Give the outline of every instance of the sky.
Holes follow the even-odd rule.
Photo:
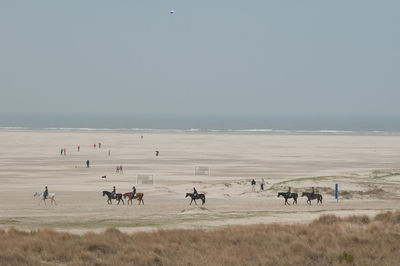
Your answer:
[[[258,1],[210,0],[197,1],[143,0],[128,1],[78,0],[61,1],[1,0],[0,8],[0,112],[51,113],[71,113],[227,115],[382,116],[399,116],[400,80],[400,1],[338,0],[333,1],[263,0]],[[169,14],[172,8],[176,14]]]

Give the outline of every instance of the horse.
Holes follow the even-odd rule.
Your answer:
[[[185,198],[189,196],[191,197],[191,200],[190,205],[191,205],[193,201],[194,201],[197,206],[196,199],[201,199],[202,201],[202,205],[206,204],[205,203],[205,195],[203,194],[197,194],[197,196],[194,195],[194,193],[186,193],[186,194]]]
[[[288,199],[290,198],[294,198],[292,199],[294,200],[292,204],[296,204],[297,206],[297,201],[298,195],[297,193],[281,192],[279,192],[277,196],[279,198],[281,196],[283,196],[285,199],[285,206],[286,204],[291,205],[288,203]]]
[[[50,199],[51,201],[52,206],[54,202],[55,205],[57,205],[55,198],[56,193],[49,193],[45,199],[44,194],[44,192],[35,192],[34,194],[34,198],[39,198],[40,200],[39,199],[39,204],[41,204],[42,200],[46,206],[46,199]]]
[[[104,191],[102,192],[103,194],[103,198],[106,194],[108,197],[107,203],[110,204],[112,204],[112,199],[114,199],[118,201],[117,205],[118,204],[119,206],[120,201],[122,201],[124,205],[124,202],[122,198],[122,193],[118,193],[113,197],[112,198],[112,193],[108,191]]]
[[[143,197],[145,195],[142,193],[136,193],[136,194],[133,198],[132,196],[132,192],[128,192],[123,194],[124,199],[126,199],[127,196],[129,198],[127,202],[128,206],[129,205],[129,201],[130,201],[132,206],[132,201],[133,199],[137,199],[139,202],[139,206],[142,201],[143,205],[144,205]]]
[[[305,196],[307,197],[307,202],[310,206],[311,204],[311,200],[316,199],[317,199],[317,204],[320,203],[322,204],[322,200],[323,198],[321,194],[312,193],[308,192],[303,192],[302,195],[302,197]]]

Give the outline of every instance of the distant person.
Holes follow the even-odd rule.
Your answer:
[[[290,196],[291,194],[291,187],[289,185],[287,195]]]
[[[80,146],[77,147],[78,152],[80,152]]]
[[[143,139],[143,136],[141,136],[141,139]]]
[[[46,185],[45,188],[43,195],[44,199],[47,199],[49,193],[48,192],[48,188]]]
[[[61,149],[61,155],[63,155],[64,149]]]
[[[254,177],[251,182],[252,187],[252,191],[255,191],[256,180],[255,182]]]
[[[96,148],[96,144],[93,144],[93,147]]]
[[[64,148],[64,157],[66,154],[66,148]]]
[[[102,143],[100,141],[98,144],[99,150],[101,147]]]
[[[111,154],[111,150],[108,150],[108,156],[112,155]]]
[[[86,162],[87,168],[89,168],[90,163],[88,159]]]
[[[132,188],[133,189],[132,193],[132,197],[135,197],[136,193],[136,189],[134,185]]]
[[[119,167],[119,169],[121,174],[123,174],[123,169],[121,164]]]
[[[260,188],[262,192],[264,189],[265,182],[264,179],[263,177],[260,184]]]
[[[118,165],[116,167],[116,173],[119,173],[120,169]]]
[[[113,188],[111,195],[112,198],[115,198],[116,194],[116,188],[114,185]]]
[[[198,195],[198,193],[195,187],[193,187],[193,192],[194,190],[193,195],[195,199]]]
[[[159,155],[159,151],[157,151],[159,150],[155,151],[155,155],[158,156]]]

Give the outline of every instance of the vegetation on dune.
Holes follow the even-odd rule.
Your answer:
[[[164,230],[126,234],[112,228],[101,234],[87,233],[82,236],[45,230],[25,233],[14,229],[0,231],[0,265],[54,265],[58,264],[71,265],[260,265],[394,265],[400,261],[398,246],[400,242],[400,211],[383,213],[372,218],[365,216],[353,216],[342,218],[332,215],[325,215],[309,224],[281,225],[276,224],[262,225],[236,226],[210,230]]]
[[[399,176],[400,174],[399,172],[389,172],[378,170],[376,170],[371,173],[372,178],[377,179],[383,179],[389,177],[395,176]]]
[[[383,188],[390,188],[391,184],[384,184],[387,186],[383,186],[382,180],[389,177],[400,176],[400,173],[376,170],[371,172],[368,176],[357,177],[353,176],[326,176],[304,177],[286,180],[275,183],[266,190],[275,191],[287,191],[288,186],[292,186],[292,191],[299,192],[310,190],[310,187],[299,187],[299,183],[305,181],[311,181],[315,182],[320,181],[332,181],[339,182],[338,180],[347,179],[358,185],[362,185],[366,188],[363,190],[347,190],[340,186],[339,197],[343,199],[361,198],[367,196],[371,198],[386,199],[396,199],[398,198],[396,194],[389,193]],[[335,194],[334,187],[323,187],[315,185],[316,192],[334,196]]]

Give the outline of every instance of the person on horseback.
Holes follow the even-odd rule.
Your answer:
[[[286,193],[288,196],[288,198],[291,194],[291,188],[289,185],[288,190],[288,192]]]
[[[116,188],[114,185],[113,188],[111,195],[112,198],[115,198],[116,194]]]
[[[195,187],[193,187],[194,192],[193,193],[194,198],[197,198],[198,194],[197,189],[196,191]]]
[[[43,194],[44,199],[47,199],[48,193],[49,195],[48,191],[48,187],[46,186],[45,186],[45,190]]]
[[[136,193],[136,189],[134,185],[133,187],[132,190],[133,188],[132,194],[133,199],[134,198]]]
[[[312,189],[312,194],[310,195],[314,196],[315,192],[315,188],[313,186]]]

